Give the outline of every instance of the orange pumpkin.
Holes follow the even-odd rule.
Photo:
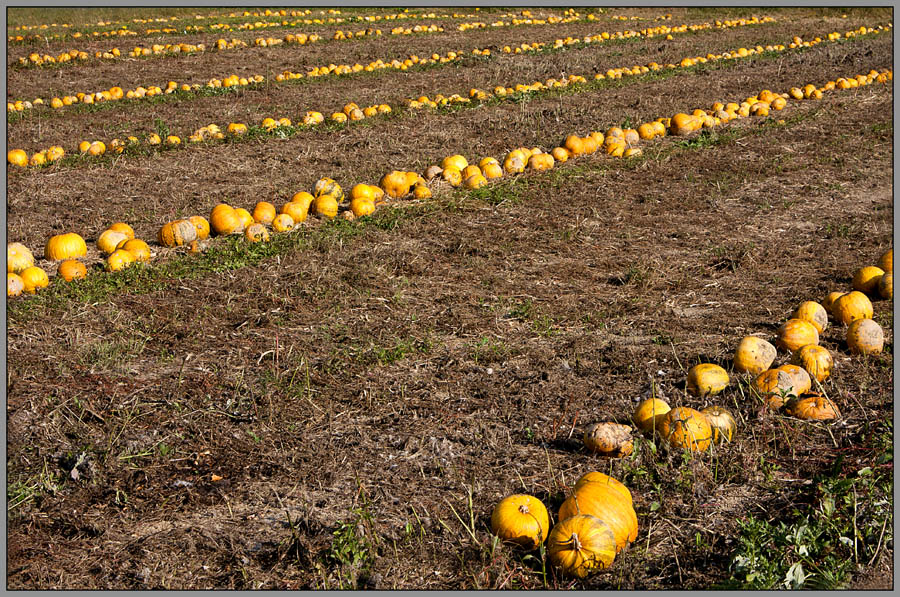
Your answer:
[[[613,531],[615,538],[617,552],[624,548],[637,537],[638,525],[636,514],[633,508],[619,492],[608,485],[600,483],[586,483],[565,500],[560,508],[558,518],[560,522],[580,514],[587,514],[595,516],[606,523]]]
[[[86,266],[78,260],[71,259],[60,262],[56,273],[65,280],[68,281],[85,278],[87,274]]]
[[[808,344],[818,344],[819,336],[815,326],[807,321],[799,319],[788,319],[778,330],[776,343],[776,347],[792,352]]]
[[[492,510],[491,523],[492,532],[501,539],[515,543],[527,549],[535,549],[541,545],[549,535],[550,527],[549,514],[543,503],[536,497],[524,494],[516,494],[505,498]]]
[[[775,346],[765,340],[754,336],[748,336],[743,338],[735,352],[733,363],[735,371],[750,373],[754,375],[758,375],[770,367],[777,356],[777,350]]]
[[[845,325],[848,325],[854,321],[860,319],[871,319],[873,315],[873,307],[871,302],[865,294],[859,291],[854,290],[838,298],[834,303],[833,309],[835,318]],[[815,344],[819,342],[810,342]]]
[[[713,433],[709,422],[703,413],[689,407],[677,407],[668,412],[662,423],[661,434],[671,445],[692,451],[705,451],[711,444],[713,437]]]
[[[816,329],[819,334],[822,334],[827,327],[828,323],[828,313],[822,305],[814,301],[804,301],[793,314],[793,318],[803,320],[812,324]]]
[[[577,515],[560,522],[554,527],[549,536],[547,553],[551,563],[564,573],[579,578],[585,578],[592,570],[608,568],[613,563],[616,553],[615,534],[608,524],[596,517],[589,515]]]
[[[806,345],[794,353],[792,359],[792,364],[800,366],[806,370],[810,377],[821,383],[830,376],[833,366],[833,358],[830,353],[826,348],[816,345]]]
[[[880,325],[871,319],[860,319],[852,322],[848,328],[846,339],[849,350],[853,354],[876,355],[882,353],[884,342],[884,332]]]

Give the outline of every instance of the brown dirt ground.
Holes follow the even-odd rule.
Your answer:
[[[515,182],[498,206],[441,190],[432,209],[414,208],[389,231],[372,225],[253,266],[185,281],[146,295],[117,294],[106,302],[71,304],[8,320],[8,482],[42,478],[51,487],[9,513],[8,585],[17,588],[481,588],[542,587],[540,576],[508,546],[490,550],[489,513],[500,497],[516,492],[534,493],[555,513],[567,486],[589,469],[607,470],[631,486],[641,526],[639,540],[608,569],[575,586],[587,588],[704,588],[727,577],[737,519],[748,513],[779,519],[814,499],[807,481],[843,458],[843,475],[873,464],[872,432],[893,415],[892,304],[876,301],[876,318],[886,329],[886,354],[865,360],[848,356],[839,325],[826,330],[821,343],[835,354],[836,369],[824,386],[845,416],[828,428],[771,415],[732,388],[721,398],[740,418],[739,442],[685,465],[675,453],[604,462],[583,452],[579,434],[590,421],[626,420],[653,378],[668,400],[701,408],[706,402],[684,395],[684,371],[699,361],[727,362],[740,336],[757,332],[769,337],[798,303],[848,286],[852,272],[892,246],[892,94],[878,86],[827,95],[820,103],[791,103],[783,128],[741,122],[738,137],[713,147],[675,149],[671,139],[646,146],[646,158],[628,165],[598,157]],[[62,228],[97,232],[112,219],[133,221],[140,236],[151,237],[161,220],[182,213],[205,213],[222,196],[249,207],[259,197],[286,196],[328,172],[373,182],[387,167],[420,168],[450,152],[495,156],[512,146],[558,140],[565,132],[642,119],[809,81],[818,82],[892,64],[890,41],[877,39],[726,70],[450,115],[422,114],[377,125],[253,145],[219,145],[126,160],[117,165],[10,176],[8,235],[35,245]],[[372,542],[371,567],[363,574],[328,558],[335,533],[357,520],[354,507],[368,513],[356,531]],[[892,544],[879,562],[855,575],[860,589],[892,586]],[[781,467],[772,481],[759,455]],[[551,575],[551,588],[572,585]],[[467,530],[470,496],[474,537]]]

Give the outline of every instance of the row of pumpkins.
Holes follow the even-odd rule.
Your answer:
[[[760,114],[770,105],[783,109],[788,94],[777,94],[764,90],[741,103],[714,103],[711,114],[699,109],[690,114],[681,113],[642,124],[636,129],[609,128],[605,133],[595,131],[584,137],[569,135],[562,144],[547,153],[538,148],[520,147],[508,153],[501,162],[493,157],[483,158],[476,166],[461,155],[447,156],[440,164],[428,167],[423,176],[411,171],[393,171],[385,175],[378,185],[356,184],[351,191],[349,206],[342,214],[347,219],[370,215],[388,198],[399,199],[409,196],[422,200],[432,197],[428,182],[440,181],[472,191],[505,174],[519,174],[527,170],[544,171],[570,159],[594,153],[604,146],[608,156],[629,157],[641,154],[638,142],[667,134],[684,135],[754,113]],[[320,217],[331,219],[337,216],[345,195],[339,184],[331,178],[322,178],[316,184],[312,193],[300,191],[276,213],[275,205],[264,201],[258,203],[252,212],[222,204],[213,209],[208,220],[199,216],[167,223],[159,230],[158,243],[167,247],[190,245],[193,252],[199,252],[198,242],[208,237],[211,231],[223,236],[243,232],[250,242],[269,241],[268,225],[278,232],[288,232],[306,220],[311,208]],[[136,261],[150,261],[150,251],[145,242],[135,238],[132,228],[124,223],[117,223],[98,238],[98,247],[107,256],[106,269],[116,271]],[[86,270],[83,264],[71,261],[86,255],[86,243],[76,232],[53,236],[45,246],[45,258],[52,261],[64,260],[57,272],[67,280],[84,277]],[[31,260],[26,270],[8,272],[8,296],[16,296],[24,292],[32,293],[50,283],[46,272],[35,265],[29,249],[15,242],[15,251]],[[871,71],[867,74],[829,82],[821,89],[809,84],[802,89],[792,88],[790,93],[812,98],[815,91],[850,88],[878,81],[892,80],[892,71]],[[789,332],[801,333],[805,326],[791,323]],[[360,110],[354,103],[344,107],[344,114]],[[865,332],[872,324],[860,324]]]
[[[361,71],[372,72],[379,69],[392,68],[404,71],[415,65],[443,64],[460,60],[467,54],[463,51],[451,51],[442,56],[433,52],[430,57],[420,58],[413,54],[403,61],[396,59],[386,62],[380,59],[371,62],[367,65],[358,64],[330,65],[311,68],[305,75],[286,70],[276,75],[274,80],[279,82],[326,75],[338,75]],[[120,86],[114,86],[109,89],[90,93],[80,92],[50,99],[46,104],[54,108],[59,108],[77,103],[89,103],[127,99],[139,99],[163,93],[174,93],[179,90],[194,91],[201,89],[199,84],[188,85],[170,81],[165,89],[158,85],[141,86],[126,91]],[[673,28],[663,26],[636,31],[605,32],[593,36],[560,38],[553,42],[553,47],[557,49],[565,46],[586,43],[601,43],[610,39],[623,39],[635,37],[652,37],[656,35],[697,31],[714,27],[727,28],[774,22],[769,16],[759,20],[755,17],[715,24],[683,25]],[[240,77],[234,75],[222,79],[214,78],[207,82],[206,87],[225,87],[258,83],[268,80],[264,75],[259,74]],[[23,111],[45,104],[45,100],[39,97],[32,101],[20,100],[8,102],[8,112]],[[550,44],[543,42],[535,42],[513,47],[503,46],[504,53],[516,53],[541,51]],[[491,56],[490,48],[474,48],[469,54],[481,56]],[[53,57],[49,56],[44,57],[38,56],[42,61]],[[235,83],[227,84],[233,78]]]
[[[828,326],[828,314],[848,327],[847,342],[852,354],[878,354],[883,347],[883,331],[872,319],[872,306],[866,293],[892,300],[892,249],[881,255],[877,266],[865,266],[854,273],[851,292],[831,292],[822,304],[805,301],[778,331],[776,345],[754,336],[744,337],[734,353],[734,371],[756,376],[752,385],[774,410],[785,406],[786,413],[802,419],[828,420],[839,416],[837,407],[827,398],[818,394],[808,394],[812,379],[822,383],[830,374],[834,362],[828,350],[818,345],[818,335]],[[549,560],[564,574],[583,578],[593,571],[610,567],[618,553],[637,537],[638,523],[630,490],[618,480],[600,472],[590,472],[580,478],[558,511],[557,524],[551,528],[548,510],[537,496],[517,494],[506,497],[495,506],[491,518],[491,531],[499,538],[533,551],[546,541]],[[732,413],[719,406],[709,406],[700,411],[685,407],[672,408],[662,399],[648,398],[638,405],[631,418],[636,428],[650,436],[663,439],[673,446],[694,452],[706,451],[712,444],[732,441],[737,425]],[[608,422],[588,425],[582,440],[589,451],[610,457],[628,456],[633,450],[632,427],[623,424]],[[714,396],[726,388],[729,382],[728,373],[718,365],[703,362],[688,372],[687,391],[697,397]],[[777,356],[778,347],[792,353],[792,362],[770,370]]]
[[[872,72],[877,81],[886,82],[892,78],[891,71],[871,71],[868,76],[864,75],[829,82],[820,89],[810,84],[801,89],[796,87],[778,97],[759,97],[748,106],[715,104],[710,116],[715,124],[740,116],[745,117],[750,115],[767,116],[770,109],[780,110],[784,108],[789,97],[796,99],[820,99],[825,91],[835,88],[844,89],[872,82]],[[470,89],[468,98],[458,94],[445,95],[439,94],[430,99],[425,95],[404,100],[406,107],[411,109],[434,108],[460,103],[468,103],[472,100],[485,101],[496,98],[511,98],[515,92],[533,92],[566,87],[574,83],[585,83],[588,79],[578,74],[567,77],[505,87],[496,85],[491,93],[476,88]],[[661,65],[655,62],[642,66],[612,68],[594,75],[594,80],[611,79],[644,74],[666,68],[686,68],[711,60],[748,57],[764,51],[781,51],[785,49],[784,44],[746,49],[742,47],[735,51],[683,59],[677,64]],[[307,111],[301,120],[304,126],[315,126],[325,122],[338,123],[353,121],[391,112],[391,107],[385,103],[361,108],[351,101],[339,112],[334,112],[327,118],[320,112],[313,110]],[[139,88],[135,91],[123,92],[119,86],[97,93],[97,100],[86,97],[83,93],[61,99],[53,98],[50,103],[55,108],[81,100],[99,101],[127,97],[141,97],[163,93],[173,93],[179,89],[177,82],[170,81],[164,89],[157,87]],[[61,146],[55,145],[45,150],[38,151],[30,156],[22,149],[8,150],[8,163],[21,167],[46,165],[62,158],[67,154]],[[187,136],[187,141],[194,143],[224,138],[226,133],[241,136],[249,131],[246,124],[232,122],[222,131],[216,123],[201,127]],[[221,81],[213,80],[209,84],[215,86],[247,85],[264,81],[262,74],[244,78],[232,75]],[[80,142],[79,149],[82,155],[101,156],[107,152],[107,145],[100,140]],[[183,144],[181,138],[171,134],[164,139],[152,132],[146,139],[147,145],[173,147]],[[135,146],[140,143],[137,137],[130,136],[125,140],[116,138],[109,142],[109,149],[121,154],[128,146]],[[291,119],[266,117],[260,125],[267,131],[293,124]],[[805,42],[796,36],[790,43],[790,47],[810,47],[821,42],[821,37]],[[181,90],[198,90],[200,86],[182,84]],[[568,38],[556,41],[567,44],[579,42],[577,38]],[[828,35],[829,40],[840,39],[841,35],[836,32]],[[410,64],[419,64],[418,56],[411,55]],[[686,133],[694,130],[686,123],[681,123]],[[642,138],[651,138],[660,131],[646,136],[642,130]],[[296,74],[285,71],[289,77]]]

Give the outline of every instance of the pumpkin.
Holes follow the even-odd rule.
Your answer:
[[[732,441],[737,425],[735,419],[728,410],[718,406],[710,406],[701,411],[706,417],[712,429],[714,443],[721,443],[723,440],[730,443]]]
[[[70,259],[61,262],[57,269],[57,275],[68,281],[85,278],[87,274],[86,266],[78,260]]]
[[[791,364],[803,367],[811,378],[821,383],[830,376],[833,366],[833,358],[830,353],[826,348],[816,345],[806,345],[794,353],[792,359]]]
[[[723,390],[729,384],[729,378],[725,369],[720,366],[709,363],[703,363],[692,367],[688,373],[687,384],[687,391],[693,395],[701,397],[709,396],[717,394]]]
[[[34,265],[34,257],[32,253],[23,243],[8,243],[7,252],[7,266],[8,272],[19,273],[28,268]]]
[[[536,549],[546,540],[550,529],[549,515],[545,506],[538,498],[524,494],[516,494],[504,498],[494,509],[491,516],[491,531],[502,540],[515,543],[527,549]]]
[[[651,123],[643,123],[638,127],[637,132],[641,140],[652,140],[656,135],[656,127]]]
[[[295,226],[295,222],[291,216],[283,213],[278,215],[274,218],[272,223],[273,229],[277,232],[290,232]]]
[[[86,244],[83,238],[75,233],[66,233],[51,237],[47,242],[45,248],[45,259],[52,261],[57,261],[71,258],[82,257],[87,254]]]
[[[117,249],[123,249],[132,254],[136,261],[145,263],[149,263],[151,259],[151,255],[150,248],[146,242],[140,239],[128,239],[118,244]]]
[[[587,514],[595,516],[606,523],[612,530],[615,537],[616,551],[620,551],[637,537],[638,526],[636,514],[632,506],[620,492],[608,485],[601,483],[586,483],[565,500],[560,507],[558,519],[560,522],[580,514]]]
[[[14,149],[9,151],[8,152],[8,163],[21,167],[27,167],[28,163],[28,154],[24,150],[20,149]],[[10,295],[8,291],[8,296],[18,296],[18,294],[14,295]]]
[[[292,202],[304,204],[308,209],[314,201],[314,196],[306,191],[299,191],[292,196],[291,201]]]
[[[838,298],[834,304],[834,317],[845,325],[850,325],[853,321],[861,319],[871,319],[873,315],[873,307],[871,302],[865,294],[859,291],[854,290]]]
[[[116,246],[121,242],[129,239],[124,233],[109,229],[106,229],[99,237],[96,243],[101,252],[107,255],[116,250]]]
[[[333,219],[337,214],[339,207],[339,202],[335,197],[329,194],[317,195],[313,205],[316,214],[327,219]]]
[[[770,395],[797,395],[800,393],[795,390],[795,381],[789,373],[782,369],[778,368],[764,371],[753,381],[753,388],[758,392],[760,396],[768,397]]]
[[[523,173],[525,166],[525,162],[523,158],[520,154],[515,155],[508,155],[503,162],[503,170],[508,174]]]
[[[376,198],[375,189],[378,188],[371,185],[360,183],[353,187],[350,194],[351,204],[353,200],[360,199],[371,201],[373,205]]]
[[[270,237],[267,229],[263,224],[256,222],[247,227],[244,232],[245,237],[250,243],[264,242],[268,241]]]
[[[891,300],[893,295],[892,292],[892,273],[885,273],[879,280],[878,288],[878,292],[880,296],[884,299]]]
[[[834,291],[829,293],[825,299],[821,303],[823,307],[829,315],[835,316],[834,311],[835,302],[842,296],[846,294],[846,292],[838,291]]]
[[[749,373],[757,375],[769,368],[777,356],[777,349],[770,343],[763,339],[753,336],[748,336],[743,338],[736,349],[733,361],[735,370],[741,372]]]
[[[194,225],[197,232],[197,240],[204,240],[208,238],[210,233],[210,225],[207,219],[199,215],[189,216],[188,220]]]
[[[339,184],[331,178],[326,177],[317,181],[314,187],[315,196],[332,196],[339,204],[343,201],[345,197],[344,193]]]
[[[375,212],[374,200],[363,198],[353,198],[350,203],[350,210],[355,217],[360,217],[370,215]]]
[[[473,164],[467,166],[461,170],[461,176],[463,180],[471,176],[484,174],[479,166]]]
[[[8,297],[16,296],[20,296],[24,289],[24,282],[20,276],[13,272],[8,272],[7,285],[7,291]]]
[[[449,167],[444,168],[442,175],[443,179],[451,185],[455,187],[460,185],[462,182],[462,176],[460,170],[452,166],[447,166]]]
[[[441,163],[441,167],[445,170],[449,167],[451,167],[461,171],[468,166],[467,160],[464,156],[457,154],[458,155],[449,156],[444,158]]]
[[[888,249],[880,258],[877,266],[887,273],[892,273],[892,249]]]
[[[633,449],[632,431],[629,426],[611,422],[591,424],[584,431],[583,439],[585,446],[592,452],[611,457],[618,457],[630,455]]]
[[[490,163],[485,165],[482,169],[484,177],[489,180],[492,179],[501,178],[503,175],[503,167],[498,163]]]
[[[161,227],[158,234],[158,241],[162,246],[169,247],[175,247],[185,245],[197,239],[197,228],[188,220],[182,219],[169,222]]]
[[[479,188],[487,184],[486,178],[482,175],[476,174],[465,179],[462,186],[468,190],[474,190]]]
[[[395,170],[383,176],[379,185],[389,197],[396,198],[401,198],[409,194],[410,190],[410,186],[407,178],[404,172]]]
[[[49,280],[47,273],[41,268],[37,266],[30,266],[22,271],[19,275],[23,283],[23,289],[26,293],[33,294],[39,289],[48,286]],[[9,283],[9,275],[8,280]]]
[[[671,445],[692,451],[705,451],[709,446],[713,438],[711,426],[704,414],[694,409],[686,407],[677,407],[668,412],[662,421],[661,434]]]
[[[280,213],[290,215],[295,225],[303,222],[307,219],[309,206],[304,199],[304,201],[288,202],[283,205]]]
[[[882,353],[884,342],[884,332],[880,325],[871,319],[861,319],[853,321],[848,328],[846,338],[847,344],[851,354],[855,354],[876,355]]]
[[[776,369],[786,372],[791,380],[792,393],[797,395],[805,393],[811,388],[812,382],[811,377],[805,369],[797,365],[791,364],[784,364]]]
[[[242,230],[249,226],[255,222],[251,213],[247,210],[243,208],[235,208],[234,212],[241,222]]]
[[[252,213],[253,218],[255,222],[263,224],[271,224],[272,221],[277,214],[275,207],[271,202],[261,201],[256,204]]]
[[[421,200],[428,199],[432,197],[432,193],[430,189],[424,184],[416,184],[413,189],[413,195],[415,199]],[[495,165],[490,165],[495,167]]]
[[[552,564],[566,574],[584,579],[592,570],[608,568],[613,562],[616,554],[616,545],[614,533],[608,524],[596,517],[584,514],[571,517],[555,525],[548,538],[548,556]]]
[[[637,407],[632,416],[632,420],[638,429],[646,433],[651,433],[660,427],[662,421],[657,417],[662,417],[672,409],[665,401],[655,398],[648,398],[640,403]]]
[[[108,256],[105,265],[107,271],[114,272],[119,271],[130,265],[136,261],[133,255],[128,251],[124,249],[118,249]]]
[[[629,504],[633,503],[632,495],[626,486],[618,480],[603,473],[595,471],[591,471],[581,476],[576,482],[574,488],[576,491],[580,489],[587,483],[598,483],[606,485],[619,492],[626,499]]]
[[[819,338],[818,332],[815,327],[807,321],[799,319],[789,319],[779,327],[777,334],[776,347],[792,352],[808,344],[818,344]]]
[[[683,113],[678,113],[672,117],[669,128],[671,133],[678,136],[685,135],[697,130],[702,126],[702,122],[694,116]]]
[[[134,239],[135,235],[134,231],[132,227],[126,223],[122,222],[116,222],[109,226],[108,230],[120,232],[125,235],[129,239]]]
[[[553,148],[550,153],[554,160],[560,163],[563,163],[567,161],[570,155],[569,151],[566,148],[557,146]]]
[[[437,165],[431,165],[425,170],[424,174],[424,178],[429,181],[442,174],[443,170],[444,169]],[[482,161],[489,159],[494,159],[496,164],[496,160],[493,158],[485,158]],[[484,163],[480,166],[484,169]]]
[[[865,266],[856,271],[853,276],[851,284],[855,290],[868,294],[872,294],[877,290],[879,279],[886,273],[881,268],[874,266]]]
[[[579,136],[573,134],[566,137],[563,146],[574,157],[584,154],[584,144],[582,140]]]
[[[626,144],[631,145],[637,145],[640,141],[640,137],[638,133],[635,129],[629,128],[623,131],[623,136]]]
[[[793,314],[793,318],[803,320],[812,324],[816,329],[819,334],[822,334],[827,327],[828,323],[828,313],[822,305],[814,301],[804,301]]]
[[[840,416],[838,408],[830,399],[818,394],[812,394],[799,397],[789,401],[785,408],[785,412],[790,415],[800,419],[811,420],[829,420],[837,418]]]
[[[213,231],[220,235],[228,235],[241,232],[243,231],[243,223],[233,207],[223,203],[215,206],[212,211],[209,220]]]

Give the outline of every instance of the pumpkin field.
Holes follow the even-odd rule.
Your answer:
[[[887,589],[893,587],[893,8],[536,8],[99,7],[7,10],[7,587],[17,589]]]

